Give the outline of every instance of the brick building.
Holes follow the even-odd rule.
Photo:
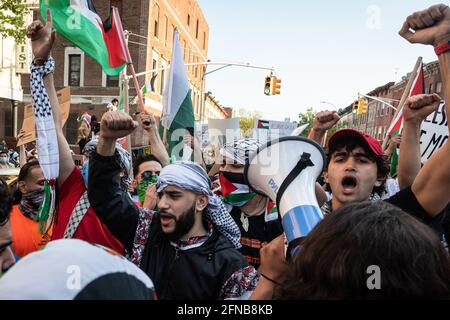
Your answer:
[[[58,37],[52,51],[52,55],[56,63],[54,76],[56,89],[58,90],[67,86],[71,87],[71,108],[69,118],[64,128],[65,135],[70,144],[76,144],[78,124],[77,117],[86,111],[92,115],[96,115],[99,119],[106,110],[106,105],[113,99],[119,97],[119,77],[108,77],[102,70],[98,63],[85,54],[79,49],[61,37]],[[114,0],[104,1],[94,0],[96,11],[103,20],[109,16],[111,6],[117,7],[122,18],[124,29],[137,34],[146,34],[148,26],[148,16],[140,13],[149,11],[149,1],[141,0],[128,0],[125,5],[123,0]],[[130,44],[129,46],[134,65],[137,72],[144,71],[146,66],[146,51],[145,47]],[[31,102],[29,83],[29,76],[22,76],[22,85],[24,92],[24,102],[22,106]],[[23,118],[23,108],[19,108],[19,129]],[[135,96],[135,90],[131,88],[129,96]],[[40,18],[39,14],[36,10],[34,18]],[[140,83],[145,83],[143,78]]]
[[[150,19],[149,23],[147,45],[147,70],[162,68],[169,66],[172,53],[173,41],[173,34],[176,27],[178,30],[185,64],[206,62],[208,55],[208,47],[209,27],[200,7],[196,0],[155,0],[150,3],[149,14]],[[205,119],[200,115],[204,115],[204,84],[205,66],[187,66],[187,73],[190,83],[194,113],[196,120]],[[151,107],[152,112],[159,118],[162,113],[162,94],[164,90],[164,84],[169,71],[167,70],[145,76],[147,84],[153,76],[156,76],[154,83],[153,91],[148,93],[145,100],[146,105]]]
[[[349,127],[362,131],[374,137],[382,142],[386,135],[395,113],[395,110],[380,102],[370,99],[366,114],[360,115],[353,114],[349,116]],[[366,95],[376,97],[381,100],[385,101],[397,108],[407,84],[410,74],[406,74],[399,83],[391,82],[377,88]],[[438,61],[434,61],[424,65],[425,93],[435,93],[442,94],[442,81],[440,73]]]

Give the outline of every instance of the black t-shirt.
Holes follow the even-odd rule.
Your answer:
[[[265,221],[265,214],[263,213],[257,216],[247,217],[248,221],[248,229],[245,230],[243,221],[241,221],[242,213],[239,207],[233,207],[230,214],[233,218],[240,229],[241,235],[241,242],[242,246],[241,251],[248,262],[256,268],[258,268],[260,264],[260,250],[264,242],[269,242],[282,234],[283,230],[280,219],[268,222]]]
[[[387,202],[398,207],[404,211],[415,217],[424,223],[432,228],[437,234],[440,238],[443,244],[447,249],[447,244],[450,240],[447,236],[443,225],[443,221],[446,217],[448,210],[445,210],[440,214],[436,217],[431,217],[421,205],[412,191],[410,186],[400,191],[393,196],[383,201]]]

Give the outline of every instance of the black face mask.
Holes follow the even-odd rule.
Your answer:
[[[242,173],[223,172],[221,172],[220,171],[219,176],[221,175],[227,180],[232,183],[244,184],[245,185],[247,184],[245,180],[244,174]]]

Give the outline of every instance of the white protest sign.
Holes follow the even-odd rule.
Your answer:
[[[263,143],[286,136],[290,136],[297,127],[297,123],[295,122],[277,121],[256,119],[255,122],[253,137]]]
[[[440,148],[448,141],[449,132],[448,129],[448,119],[445,110],[445,106],[444,101],[439,107],[437,111],[427,117],[423,122],[421,127],[420,138],[420,147],[421,157],[422,163],[426,163],[427,160]]]
[[[208,131],[209,137],[211,144],[217,148],[222,146],[227,143],[240,139],[240,133],[239,118],[232,118],[230,119],[208,119]]]

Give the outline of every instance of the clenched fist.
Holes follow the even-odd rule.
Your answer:
[[[441,42],[450,40],[450,9],[447,5],[439,4],[422,11],[416,12],[409,16],[404,23],[399,33],[403,37],[410,42],[436,46]]]
[[[335,112],[327,111],[324,111],[317,113],[316,117],[313,122],[312,130],[320,132],[324,132],[332,128],[340,119],[339,115]]]
[[[100,133],[100,137],[104,139],[109,139],[109,140],[122,138],[132,133],[137,127],[138,123],[132,119],[129,115],[121,111],[111,111],[104,114],[101,120]]]
[[[440,104],[441,99],[439,95],[435,94],[423,94],[414,96],[408,98],[405,103],[403,109],[403,113],[404,121],[411,123],[419,124],[429,115],[437,110]]]

